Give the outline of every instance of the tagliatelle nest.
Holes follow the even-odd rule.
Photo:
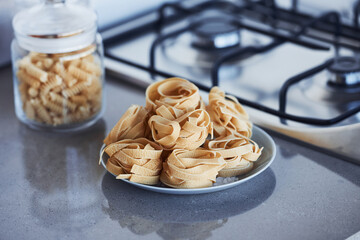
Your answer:
[[[108,135],[104,140],[104,144],[108,145],[114,142],[124,139],[133,139],[142,137],[146,137],[147,133],[147,125],[146,121],[148,116],[148,111],[144,107],[136,105],[132,105],[124,114],[113,128]]]
[[[175,118],[169,111],[166,107],[162,106],[157,110],[158,115],[153,115],[149,120],[149,126],[154,140],[168,150],[175,149],[185,149],[192,150],[197,148],[202,145],[207,138],[208,134],[212,132],[212,126],[209,115],[205,110],[201,109],[196,110],[186,113],[179,118]]]
[[[226,162],[226,166],[218,172],[220,177],[228,177],[235,176],[249,172],[253,167],[253,162],[257,160],[260,156],[263,148],[259,148],[257,144],[249,139],[236,137],[231,135],[230,136],[214,139],[216,140],[207,141],[205,144],[206,149],[220,153]]]
[[[249,119],[247,114],[237,99],[232,96],[226,96],[224,92],[217,87],[213,87],[209,94],[209,104],[206,108],[214,124],[214,133],[215,137],[222,137],[230,135],[242,136],[247,137],[251,137],[252,131],[252,125]],[[232,100],[224,99],[226,97]]]
[[[192,111],[196,109],[204,108],[204,104],[199,94],[199,89],[195,85],[184,79],[178,78],[170,78],[165,80],[151,84],[146,91],[146,108],[153,112],[158,108],[163,105],[170,109],[170,111],[174,112],[178,117],[183,114],[187,112]]]
[[[135,182],[146,184],[156,184],[159,180],[168,186],[176,188],[198,188],[211,186],[216,180],[216,176],[228,177],[243,174],[251,170],[254,162],[261,156],[262,149],[250,139],[252,126],[245,111],[235,98],[227,95],[217,87],[212,88],[209,95],[209,105],[205,107],[200,97],[198,88],[187,80],[178,78],[170,78],[150,85],[146,91],[146,108],[134,105],[129,108],[110,132],[104,141],[107,146],[104,150],[110,157],[105,167],[119,179],[128,179]],[[211,139],[205,142],[210,133]]]
[[[216,177],[218,173],[226,164],[224,160],[220,154],[216,152],[201,149],[189,151],[186,150],[176,149],[171,154],[163,165],[163,170],[161,174],[161,182],[168,186],[178,188],[195,188],[210,187],[216,181]]]
[[[103,151],[108,154],[109,158],[107,162],[106,167],[110,172],[117,176],[117,179],[128,179],[131,181],[150,185],[154,185],[158,183],[160,174],[162,167],[161,152],[162,154],[162,147],[155,143],[145,138],[140,138],[136,139],[121,140],[107,146]]]

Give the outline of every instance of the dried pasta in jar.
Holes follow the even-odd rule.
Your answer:
[[[62,58],[67,56],[63,54],[47,54],[31,52],[29,54],[18,61],[16,77],[19,84],[18,88],[23,111],[27,118],[38,123],[53,126],[82,122],[86,121],[96,116],[101,111],[103,89],[102,68],[93,55],[89,54],[79,58],[71,59]]]
[[[96,13],[90,9],[78,4],[69,5],[62,1],[55,1],[45,0],[46,4],[41,4],[18,12],[13,20],[14,39],[11,46],[13,73],[15,109],[16,115],[20,121],[32,128],[53,131],[67,131],[83,129],[92,125],[99,119],[103,111],[103,91],[104,75],[103,60],[104,54],[102,40],[98,30]],[[49,16],[44,18],[39,16]]]

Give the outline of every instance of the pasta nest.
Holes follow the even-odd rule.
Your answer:
[[[117,176],[117,179],[129,179],[129,181],[151,185],[156,185],[159,181],[159,177],[162,167],[162,162],[161,157],[162,151],[162,147],[155,143],[145,138],[134,139],[120,140],[105,147],[104,151],[108,154],[109,158],[106,164],[106,168],[112,173]]]
[[[176,188],[195,188],[210,187],[216,181],[216,177],[219,171],[220,170],[225,167],[226,164],[222,156],[217,152],[202,149],[192,150],[191,151],[180,149],[174,150],[163,164],[163,170],[160,177],[161,182],[168,186]]]
[[[104,144],[108,145],[114,142],[124,139],[132,139],[144,137],[148,136],[149,130],[147,124],[148,115],[148,111],[144,107],[136,105],[132,105],[124,114],[117,123],[112,129],[108,135],[104,140]]]
[[[230,177],[235,176],[249,172],[253,167],[253,162],[257,160],[260,156],[262,152],[263,148],[259,148],[259,146],[253,141],[249,139],[245,138],[237,137],[230,135],[230,136],[218,138],[214,140],[207,141],[205,144],[206,149],[220,153],[226,162],[226,166],[219,172],[219,177]]]
[[[201,109],[194,110],[185,114],[178,118],[172,114],[168,108],[163,105],[156,110],[157,115],[151,116],[148,122],[153,139],[167,150],[178,149],[183,149],[192,150],[201,146],[205,141],[209,133],[212,133],[212,125],[209,114],[205,110]]]
[[[230,135],[241,136],[245,137],[250,138],[252,133],[252,125],[247,114],[237,99],[232,96],[225,95],[225,93],[217,87],[213,87],[209,94],[209,104],[206,108],[213,122],[214,126],[214,137],[222,137]],[[225,97],[231,99],[231,100],[225,99]]]
[[[199,94],[199,89],[195,85],[188,81],[184,79],[178,78],[171,78],[152,84],[147,88],[146,93],[146,108],[150,110],[151,112],[155,112],[157,108],[164,105],[168,108],[178,116],[190,111],[201,108],[204,109],[204,104]]]

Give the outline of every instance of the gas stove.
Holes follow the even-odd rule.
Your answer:
[[[218,85],[229,94],[234,95],[246,108],[253,122],[263,127],[305,142],[323,151],[360,164],[360,76],[360,32],[359,23],[360,1],[342,7],[340,11],[323,10],[327,7],[311,6],[312,2],[299,0],[287,1],[262,0],[256,1],[193,1],[165,4],[158,9],[126,22],[107,29],[102,32],[105,45],[105,64],[109,73],[117,75],[121,81],[129,81],[140,86],[145,87],[154,81],[174,76],[182,77],[191,81],[203,91],[204,99],[207,99],[206,93],[214,86]]]

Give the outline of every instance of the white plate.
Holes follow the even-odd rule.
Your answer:
[[[254,167],[251,171],[244,175],[238,176],[239,180],[234,182],[221,185],[204,188],[190,189],[177,189],[164,186],[153,186],[141,184],[129,181],[130,180],[120,179],[123,181],[143,189],[156,192],[170,194],[198,194],[214,192],[224,190],[238,185],[249,180],[254,177],[258,175],[271,165],[274,159],[276,154],[276,147],[274,142],[272,138],[264,131],[258,127],[253,126],[253,134],[252,138],[259,146],[264,148],[260,157],[254,164]],[[106,162],[108,157],[105,153],[101,160],[102,165],[106,170]],[[103,145],[99,153],[101,153],[105,145]]]

